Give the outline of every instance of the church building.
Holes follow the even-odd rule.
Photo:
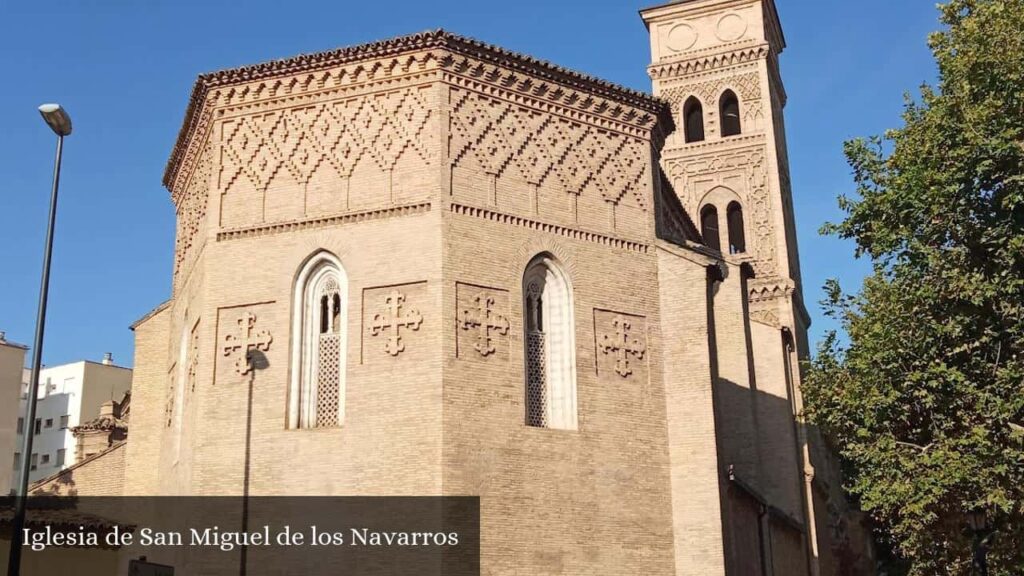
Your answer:
[[[786,98],[778,62],[786,43],[773,0],[683,0],[640,11],[650,36],[652,93],[636,91],[442,29],[199,76],[164,177],[178,216],[171,299],[134,324],[136,347],[130,438],[124,446],[125,495],[472,495],[480,497],[482,574],[762,576],[860,574],[871,562],[858,515],[843,501],[836,466],[818,437],[801,421],[800,362],[806,355],[809,318],[803,301],[783,115]]]

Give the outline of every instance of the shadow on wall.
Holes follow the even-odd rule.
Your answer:
[[[723,481],[723,520],[730,560],[730,573],[757,575],[765,574],[769,562],[773,574],[807,574],[806,524],[803,520],[803,493],[801,460],[796,439],[796,424],[789,399],[745,387],[723,378],[718,378],[715,389],[720,464]],[[824,573],[857,575],[873,573],[874,563],[868,543],[861,536],[867,533],[868,527],[852,525],[860,515],[848,515],[843,508],[832,504],[824,482],[815,482],[815,519],[818,538],[818,561]],[[783,510],[797,505],[797,514]]]

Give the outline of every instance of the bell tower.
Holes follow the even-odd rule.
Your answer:
[[[660,160],[662,169],[688,213],[694,218],[707,246],[720,251],[724,260],[749,272],[746,281],[748,320],[747,347],[751,386],[741,401],[730,392],[731,382],[715,382],[717,426],[727,426],[737,414],[753,409],[756,437],[738,441],[719,430],[719,472],[722,477],[727,556],[727,573],[819,574],[819,532],[815,522],[826,503],[817,501],[813,461],[829,458],[814,445],[814,455],[801,415],[799,360],[806,357],[809,319],[803,302],[783,113],[787,97],[780,74],[779,57],[786,45],[774,0],[679,0],[640,11],[650,35],[651,63],[648,68],[655,95],[671,104],[677,130],[667,138]],[[746,445],[756,445],[764,470],[745,478],[733,478],[731,456],[740,453]],[[742,542],[767,541],[759,566],[746,566],[744,558],[752,555]],[[736,512],[740,503],[757,501],[764,511],[760,521]],[[755,538],[743,531],[759,521],[759,537]]]
[[[750,262],[757,276],[751,282],[751,317],[779,327],[788,326],[802,335],[809,323],[800,294],[801,279],[793,213],[783,111],[787,99],[779,71],[779,57],[786,45],[773,0],[683,0],[645,10],[641,13],[650,33],[652,62],[648,69],[655,95],[671,103],[679,129],[668,138],[662,153],[662,166],[686,209],[696,220],[707,243],[729,257]]]

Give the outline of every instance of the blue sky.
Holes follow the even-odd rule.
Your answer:
[[[52,1],[6,0],[0,4],[0,57],[6,66],[5,89],[0,90],[0,226],[4,247],[0,257],[0,326],[10,340],[27,343],[32,339],[55,138],[36,113],[39,103],[60,101],[72,115],[76,131],[66,142],[44,362],[51,365],[84,358],[98,361],[109,350],[120,364],[132,364],[133,344],[129,325],[169,296],[174,236],[173,206],[159,181],[179,129],[193,81],[199,73],[441,27],[642,90],[651,89],[644,69],[649,60],[647,34],[636,10],[650,4],[633,0],[478,0],[352,2],[335,0],[249,1]],[[875,134],[899,125],[903,93],[935,77],[934,65],[925,41],[938,24],[933,0],[777,0],[789,46],[781,60],[789,101],[786,116],[806,297],[813,319],[812,342],[831,326],[818,307],[825,278],[837,277],[847,289],[856,288],[870,266],[854,259],[852,245],[816,234],[823,221],[837,219],[836,195],[852,191],[851,175],[842,155],[842,142],[851,137]]]

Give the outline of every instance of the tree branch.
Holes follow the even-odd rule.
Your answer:
[[[899,441],[895,441],[896,446],[897,445],[916,449],[922,452],[926,452],[934,446],[934,442],[930,443],[925,446],[920,445],[908,442]]]

